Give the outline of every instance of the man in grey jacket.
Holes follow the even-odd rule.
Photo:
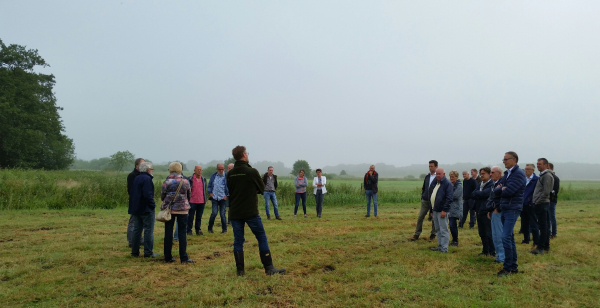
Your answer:
[[[544,251],[549,252],[549,246],[548,217],[548,212],[550,201],[550,197],[554,184],[553,172],[549,168],[548,160],[545,158],[540,158],[537,162],[537,167],[540,172],[539,178],[534,190],[533,199],[534,207],[540,231],[540,238],[538,246],[530,253],[535,254],[543,254]]]

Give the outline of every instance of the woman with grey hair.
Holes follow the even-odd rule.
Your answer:
[[[169,170],[170,174],[162,184],[161,195],[161,199],[163,202],[161,206],[161,211],[171,206],[171,220],[165,222],[164,248],[165,262],[170,263],[175,261],[172,255],[173,237],[173,226],[177,220],[179,238],[179,255],[181,263],[195,263],[195,261],[189,259],[186,251],[187,245],[186,233],[188,213],[190,208],[189,201],[191,197],[191,187],[188,179],[182,176],[182,165],[178,162],[174,162],[169,165]]]
[[[449,222],[452,239],[450,246],[458,246],[458,221],[462,218],[463,214],[463,190],[462,186],[461,181],[457,180],[459,175],[457,171],[453,170],[449,173],[451,183],[453,184],[453,197],[452,202],[450,206],[449,217]]]

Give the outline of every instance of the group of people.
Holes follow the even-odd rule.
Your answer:
[[[449,246],[458,246],[458,229],[463,228],[469,214],[471,215],[469,223],[470,230],[477,224],[482,244],[482,252],[478,255],[495,257],[495,262],[503,264],[503,268],[496,274],[500,277],[518,273],[517,253],[513,230],[517,219],[521,216],[521,232],[525,235],[522,244],[528,244],[532,234],[534,246],[530,253],[537,255],[548,253],[550,249],[550,238],[556,237],[556,205],[559,188],[559,179],[553,171],[554,167],[546,158],[539,158],[536,166],[540,174],[536,177],[533,164],[527,164],[524,172],[517,164],[519,159],[517,153],[510,151],[505,153],[503,160],[505,171],[499,166],[471,170],[471,173],[463,171],[463,183],[459,182],[458,171],[450,171],[448,181],[443,168],[439,168],[436,160],[429,161],[429,173],[425,178],[422,188],[421,205],[415,232],[409,241],[417,241],[422,233],[424,219],[429,214],[432,225],[429,241],[433,241],[437,237],[438,245],[429,249],[447,254]],[[450,242],[449,233],[452,238]]]
[[[556,222],[555,211],[560,181],[553,171],[553,165],[544,158],[538,159],[536,166],[540,173],[535,175],[534,164],[527,164],[524,172],[518,165],[518,154],[511,151],[505,153],[503,161],[505,172],[498,166],[463,171],[462,184],[457,171],[450,171],[448,180],[443,168],[438,168],[438,162],[434,160],[429,161],[429,169],[422,186],[421,205],[415,232],[410,241],[419,240],[426,215],[432,222],[430,242],[437,238],[438,244],[430,250],[446,253],[449,246],[459,246],[458,229],[463,228],[470,213],[469,227],[473,229],[477,225],[482,244],[481,256],[494,256],[497,263],[503,263],[503,269],[496,275],[503,276],[518,273],[517,253],[513,230],[517,219],[521,216],[521,232],[524,236],[522,243],[527,245],[533,237],[534,249],[530,252],[539,256],[550,251],[550,238],[556,237]],[[269,203],[273,204],[275,219],[281,220],[276,195],[278,182],[271,166],[261,178],[257,170],[248,165],[248,155],[245,147],[239,145],[231,151],[237,162],[229,165],[226,173],[223,163],[217,166],[217,170],[208,181],[202,175],[202,166],[196,166],[193,175],[188,178],[182,175],[182,164],[175,162],[169,165],[169,175],[163,183],[161,189],[161,211],[170,208],[172,218],[165,223],[164,248],[164,262],[173,262],[172,249],[175,228],[175,240],[179,240],[179,254],[181,263],[194,263],[186,253],[187,239],[195,225],[196,235],[202,235],[201,218],[208,198],[213,204],[207,232],[213,233],[215,217],[220,213],[222,233],[227,233],[227,225],[231,224],[234,235],[234,254],[238,275],[244,275],[244,225],[248,226],[258,240],[260,257],[267,275],[286,272],[273,266],[267,239],[258,210],[258,194],[264,195],[266,216],[270,220]],[[144,257],[156,258],[160,255],[153,252],[153,237],[155,214],[153,174],[152,164],[140,158],[136,160],[134,169],[128,177],[127,186],[130,198],[129,205],[130,217],[127,234],[132,256],[139,256],[142,242],[144,247]],[[371,213],[371,201],[374,206],[374,217],[378,215],[377,193],[378,189],[378,174],[372,164],[362,180],[367,200],[367,218]],[[301,199],[306,219],[306,199],[308,183],[304,170],[300,170],[298,176],[294,179],[295,197],[294,219]],[[323,197],[326,192],[326,178],[318,168],[312,183],[316,204],[317,218],[322,216]],[[229,219],[225,218],[229,207]]]

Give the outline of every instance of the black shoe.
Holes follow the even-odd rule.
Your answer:
[[[418,236],[414,235],[413,237],[408,240],[410,241],[416,241],[420,238]]]
[[[532,254],[537,255],[542,255],[544,254],[544,250],[538,247],[537,248],[529,252]]]
[[[494,251],[493,253],[489,253],[488,256],[495,257],[496,257],[496,253]]]
[[[214,233],[213,230],[209,229],[208,232],[210,233]]]
[[[554,239],[558,236],[555,235],[552,235],[551,234],[550,239]]]
[[[188,260],[181,261],[181,264],[192,264],[197,262],[195,261],[190,259],[186,259]]]
[[[502,261],[494,260],[495,263],[504,263]]]
[[[429,249],[432,251],[440,251],[440,248],[436,246],[437,247],[430,247]]]
[[[519,234],[523,234],[523,231],[521,230],[517,233]]]
[[[144,258],[156,258],[160,256],[160,253],[154,253],[151,255],[144,255]]]
[[[279,217],[281,216],[276,216],[276,220],[283,220]]]
[[[270,220],[271,219],[269,214],[268,216],[267,214],[267,219]]]
[[[528,244],[531,242],[523,240],[521,243],[522,244]]]
[[[512,274],[512,272],[511,271],[507,271],[503,269],[497,273],[497,276],[500,277],[508,276]]]
[[[370,215],[366,215],[363,217],[370,217]]]
[[[192,231],[191,231],[187,232],[188,237],[189,236],[192,236],[193,235]]]
[[[171,257],[170,259],[165,259],[165,263],[172,263],[176,261],[175,259]]]
[[[200,230],[196,230],[196,235],[203,235],[203,232]]]
[[[244,276],[245,273],[244,268],[244,253],[243,251],[241,252],[234,252],[234,256],[236,264],[237,276]]]
[[[268,275],[279,274],[283,274],[287,271],[284,269],[278,269],[273,266],[272,259],[270,251],[262,251],[264,252],[260,252],[260,255],[261,261],[265,269],[265,274]]]
[[[470,226],[469,229],[474,229],[474,226]]]
[[[489,254],[487,253],[483,253],[483,252],[477,255],[480,256],[489,256]]]
[[[456,241],[454,241],[450,243],[450,246],[454,246],[457,247],[458,246],[458,242]]]
[[[430,237],[429,241],[433,241],[436,237],[436,235],[430,235]]]
[[[227,232],[228,231],[224,230],[220,233],[222,234]]]
[[[139,257],[140,256],[139,252],[138,254],[131,254],[131,257]]]

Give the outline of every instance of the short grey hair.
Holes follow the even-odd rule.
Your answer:
[[[152,169],[152,165],[153,166],[151,162],[144,162],[140,164],[139,169],[140,172],[146,172],[149,170],[147,169]]]
[[[491,168],[492,170],[497,169],[500,174],[501,174],[503,173],[503,169],[502,168],[498,166],[495,166]]]

